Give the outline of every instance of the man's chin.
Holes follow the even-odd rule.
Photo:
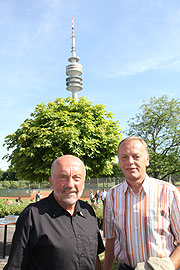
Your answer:
[[[126,176],[126,179],[134,180],[138,179],[138,175],[135,173],[128,173],[130,174],[126,174],[125,178]]]
[[[72,205],[76,203],[80,198],[82,194],[82,192],[78,192],[80,193],[74,193],[70,195],[71,194],[64,194],[63,198],[62,196],[62,201],[67,205]]]
[[[64,204],[68,205],[72,205],[76,203],[78,199],[77,197],[75,198],[67,198],[63,199]]]

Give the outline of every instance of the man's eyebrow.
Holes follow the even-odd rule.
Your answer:
[[[68,176],[68,174],[64,173],[59,173],[58,176]]]

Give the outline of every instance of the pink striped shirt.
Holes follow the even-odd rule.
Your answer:
[[[175,248],[177,243],[180,243],[180,194],[176,187],[164,181],[151,178],[147,176],[141,189],[138,194],[135,194],[128,185],[126,181],[110,189],[106,196],[106,201],[104,209],[104,236],[107,238],[115,238],[114,254],[117,261],[123,262],[133,267],[139,262],[146,261],[150,256],[163,257],[169,257]]]

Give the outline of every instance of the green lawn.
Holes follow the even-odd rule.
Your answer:
[[[104,260],[104,252],[101,254],[100,254],[99,258],[100,256],[101,266],[103,270]],[[116,261],[115,261],[112,269],[115,270],[117,270],[119,265],[120,264]]]

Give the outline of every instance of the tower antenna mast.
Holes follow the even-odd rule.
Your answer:
[[[72,53],[71,57],[67,60],[71,63],[66,66],[66,76],[67,74],[66,83],[66,90],[71,91],[72,93],[72,98],[76,100],[78,100],[78,91],[82,90],[83,88],[82,77],[81,79],[82,71],[82,65],[78,63],[79,61],[79,57],[76,56],[75,42],[74,23],[74,18],[72,18],[72,46],[71,53]]]

